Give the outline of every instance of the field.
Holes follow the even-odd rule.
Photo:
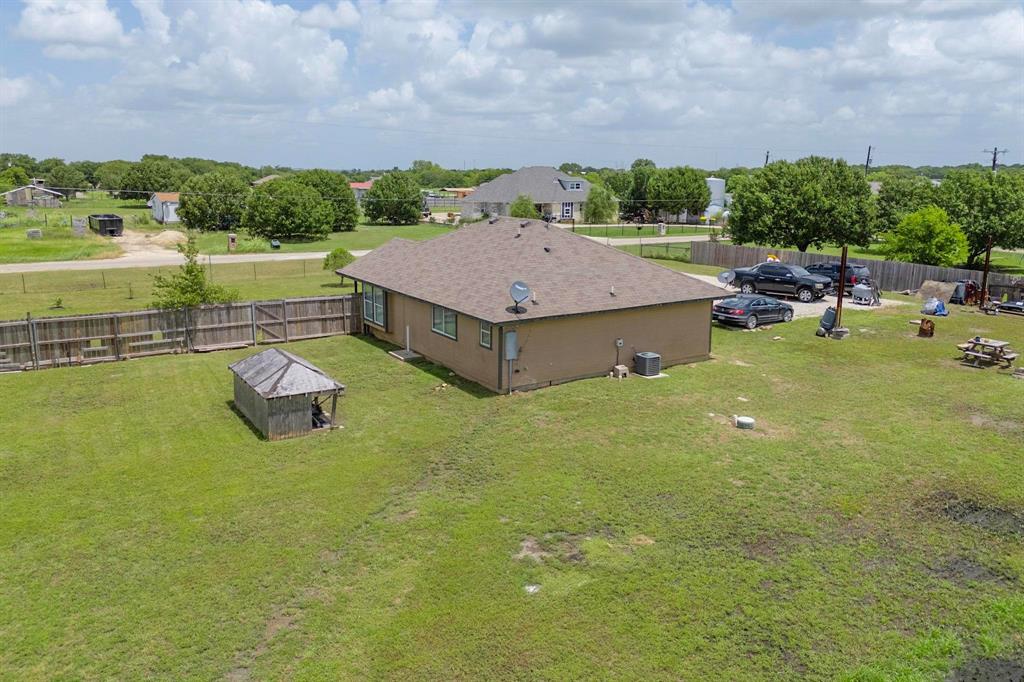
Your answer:
[[[303,679],[512,679],[941,680],[970,661],[1024,661],[1024,431],[1020,408],[1024,384],[999,371],[964,369],[954,361],[953,344],[978,333],[1024,345],[1024,320],[957,311],[939,322],[933,340],[914,337],[914,308],[846,313],[853,336],[842,342],[817,339],[809,319],[758,333],[713,330],[713,361],[672,368],[662,381],[591,379],[511,397],[486,394],[431,364],[400,364],[363,337],[338,337],[288,345],[347,384],[340,431],[285,442],[261,442],[232,409],[228,364],[252,349],[0,376],[0,509],[0,669],[8,679],[94,678]],[[736,431],[724,415],[756,416],[756,432]]]
[[[108,239],[99,236],[87,229],[84,237],[74,237],[71,230],[71,217],[83,218],[94,213],[116,213],[126,218],[125,227],[132,228],[136,226],[136,216],[150,216],[144,202],[128,201],[113,199],[102,193],[89,193],[88,198],[65,201],[62,207],[53,209],[41,208],[31,209],[15,206],[4,206],[0,207],[7,217],[0,221],[0,263],[10,263],[107,258],[119,256],[122,250]],[[43,240],[27,240],[26,229],[39,228],[43,233]]]
[[[620,238],[655,237],[660,236],[657,225],[642,225],[639,230],[635,224],[616,224],[612,225],[578,225],[573,229],[576,233],[613,239]],[[666,224],[666,236],[695,235],[703,235],[720,228],[709,228],[705,226],[694,225]]]
[[[153,275],[162,272],[168,274],[178,271],[178,266],[155,268],[132,268],[79,271],[54,271],[19,274],[0,274],[0,320],[23,318],[29,312],[34,316],[75,315],[88,313],[138,310],[150,307]],[[335,295],[352,291],[351,281],[342,287],[338,276],[331,271],[323,271],[321,260],[289,261],[228,264],[215,264],[206,268],[214,283],[226,285],[237,290],[241,300],[256,300],[308,296]],[[57,309],[52,307],[59,296],[63,308]]]
[[[396,237],[417,240],[427,239],[447,233],[454,228],[436,224],[421,224],[401,226],[359,224],[356,230],[350,232],[332,233],[327,239],[314,241],[284,241],[281,245],[281,251],[288,252],[329,251],[339,247],[349,250],[367,250],[375,248]],[[222,232],[199,234],[197,241],[201,254],[227,254],[227,234]],[[245,240],[236,252],[240,253],[253,252],[271,252],[268,243]]]

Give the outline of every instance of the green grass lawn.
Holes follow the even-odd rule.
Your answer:
[[[847,312],[852,337],[842,342],[817,339],[811,319],[778,326],[766,334],[714,329],[714,361],[672,368],[660,381],[592,379],[520,395],[492,396],[432,365],[399,363],[362,337],[337,337],[288,345],[347,384],[340,431],[283,442],[261,442],[231,408],[229,364],[253,349],[2,375],[0,462],[0,668],[8,678],[509,679],[939,680],[967,659],[1024,659],[1024,550],[1020,523],[985,529],[997,509],[1024,511],[1024,440],[1018,383],[1004,372],[960,368],[952,345],[978,333],[1024,345],[1021,320],[959,312],[938,321],[935,339],[918,339],[908,309]],[[723,416],[738,413],[758,418],[756,432],[736,431]]]
[[[327,239],[315,241],[282,241],[281,251],[291,252],[322,251],[329,251],[339,247],[349,250],[369,250],[381,245],[393,238],[399,237],[407,239],[422,240],[448,233],[454,227],[437,224],[420,223],[415,225],[395,226],[359,224],[356,230],[349,232],[332,233]],[[197,241],[201,254],[227,254],[227,232],[199,233]],[[268,243],[252,240],[242,244],[238,252],[270,252]]]
[[[618,238],[630,238],[660,236],[656,225],[644,225],[638,230],[636,225],[630,224],[618,224],[614,225],[576,225],[574,232],[591,236],[605,237],[613,239]],[[684,236],[708,234],[712,230],[705,226],[697,225],[666,224],[666,236]]]
[[[177,271],[177,266],[160,268],[130,268],[93,271],[58,271],[18,274],[0,274],[0,320],[22,318],[30,311],[34,316],[73,315],[101,312],[137,310],[151,307],[152,275],[159,272],[170,273]],[[335,295],[352,291],[351,281],[341,288],[339,278],[332,272],[324,271],[320,260],[289,261],[229,264],[216,264],[206,267],[214,282],[237,289],[242,300],[257,300],[309,296]],[[64,307],[56,310],[51,307],[59,296]]]

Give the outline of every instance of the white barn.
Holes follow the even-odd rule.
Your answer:
[[[179,206],[179,193],[175,192],[157,192],[152,195],[147,205],[151,207],[153,218],[159,223],[164,224],[181,222],[176,212]]]

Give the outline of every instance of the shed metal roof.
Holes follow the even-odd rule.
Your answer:
[[[30,189],[34,191],[39,191],[63,198],[63,194],[58,191],[36,185],[26,185],[14,188],[6,192],[3,192],[0,196],[4,196],[26,189]]]
[[[346,387],[331,378],[321,370],[304,359],[289,352],[276,348],[271,348],[231,364],[229,368],[262,397],[269,399],[290,396],[323,393],[338,390],[343,392]]]

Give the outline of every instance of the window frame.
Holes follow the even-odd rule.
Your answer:
[[[493,325],[480,319],[479,324],[479,345],[489,350],[493,349]],[[484,342],[484,337],[486,331],[487,343]]]
[[[572,218],[574,214],[574,202],[562,202],[561,213],[561,218]]]
[[[432,332],[453,340],[458,340],[458,315],[455,311],[436,304],[432,304],[431,328]],[[446,329],[447,317],[450,313],[451,320],[452,333],[449,334]],[[438,320],[437,314],[440,310],[440,325],[437,324]]]
[[[363,285],[363,318],[364,322],[385,330],[387,327],[387,292],[384,288],[364,282]],[[369,308],[370,315],[366,314]],[[369,292],[369,299],[367,295]]]

